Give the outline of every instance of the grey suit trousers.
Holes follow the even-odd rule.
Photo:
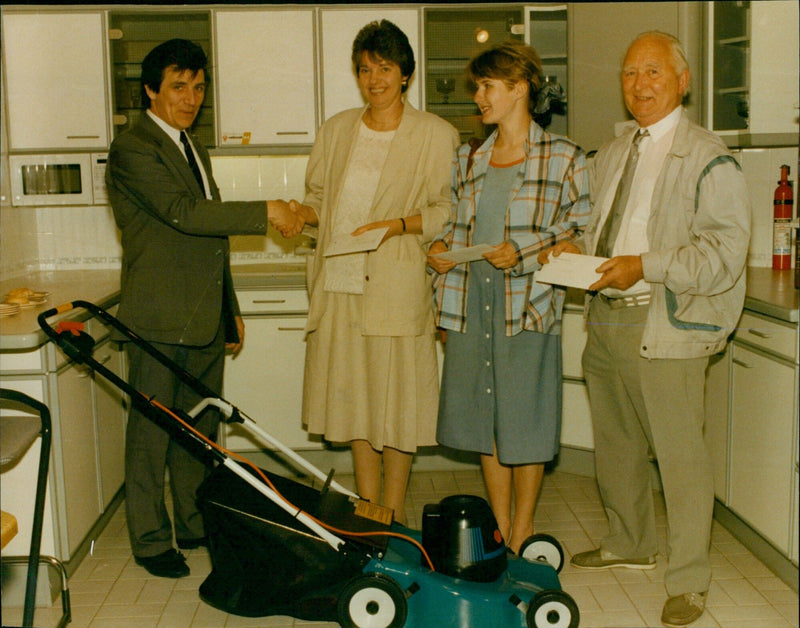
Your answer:
[[[705,373],[709,358],[677,359],[645,359],[638,354],[649,307],[643,306],[613,309],[599,298],[594,298],[590,306],[587,324],[588,338],[583,357],[583,365],[589,396],[594,431],[597,480],[609,523],[609,534],[599,543],[602,549],[625,558],[643,558],[657,554],[656,518],[652,491],[648,445],[656,456],[666,503],[668,535],[666,551],[668,563],[664,578],[668,596],[707,591],[711,577],[709,551],[714,499],[711,463],[703,438]]]
[[[129,415],[126,433],[126,454],[125,465],[127,521],[133,555],[141,557],[155,556],[173,547],[172,538],[173,529],[165,501],[165,469],[169,471],[170,489],[173,508],[175,536],[180,539],[192,539],[204,536],[203,522],[196,505],[196,491],[207,472],[205,464],[183,447],[180,439],[170,438],[170,434],[142,412],[132,408]],[[125,343],[129,364],[129,382],[134,388],[169,408],[191,409],[202,397],[177,379],[171,371],[132,343]],[[151,344],[214,391],[221,395],[224,361],[224,334],[221,326],[214,341],[205,347],[194,347],[157,343]],[[216,440],[220,414],[215,409],[207,409],[201,414],[195,427],[202,433]]]

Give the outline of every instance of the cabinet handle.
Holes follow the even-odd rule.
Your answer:
[[[251,303],[258,304],[281,304],[286,303],[286,299],[254,299]]]
[[[68,135],[67,138],[68,140],[72,140],[95,139],[99,139],[100,135]]]
[[[750,363],[745,362],[738,358],[733,358],[733,363],[748,369],[754,368],[753,365],[749,364]]]
[[[769,339],[773,337],[773,335],[769,333],[763,332],[755,329],[749,328],[746,330],[751,334],[760,338],[765,339]]]
[[[276,135],[280,136],[287,135],[309,135],[308,131],[278,131],[277,130]]]
[[[277,331],[304,331],[305,327],[285,327],[279,326]]]

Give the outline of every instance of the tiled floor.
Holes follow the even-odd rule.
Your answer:
[[[192,576],[177,580],[154,578],[133,562],[128,543],[123,508],[118,511],[70,581],[73,617],[72,628],[183,628],[337,626],[336,624],[302,622],[288,617],[245,618],[224,614],[199,600],[198,587],[210,570],[210,559],[205,548],[186,552]],[[777,578],[723,528],[715,523],[712,540],[713,580],[708,597],[706,613],[692,627],[703,628],[798,628],[798,595]],[[663,585],[665,526],[663,502],[659,501],[661,550],[656,571],[617,570],[597,572],[576,571],[567,563],[559,576],[563,588],[574,598],[580,609],[581,627],[660,626],[660,612],[666,596]],[[547,474],[536,515],[537,531],[554,535],[562,543],[566,555],[593,548],[607,527],[594,479],[557,472]],[[454,493],[485,495],[479,470],[413,473],[409,494],[409,525],[419,529],[423,506]],[[37,609],[36,626],[54,626],[61,610],[58,601],[54,607]],[[3,625],[13,625],[21,619],[20,609],[3,609]],[[340,483],[352,487],[352,477],[339,478]]]

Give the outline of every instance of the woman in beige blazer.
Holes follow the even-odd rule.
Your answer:
[[[431,282],[425,268],[428,243],[442,230],[450,215],[450,169],[459,134],[451,125],[436,116],[416,110],[402,98],[414,69],[414,57],[406,36],[393,24],[385,20],[366,25],[355,38],[352,61],[367,106],[339,113],[322,125],[308,162],[305,204],[291,204],[305,222],[319,228],[316,252],[310,271],[310,298],[303,406],[303,417],[310,432],[323,434],[329,441],[350,443],[353,455],[357,487],[360,496],[393,509],[395,520],[403,522],[405,495],[413,454],[419,446],[435,445],[438,392],[438,366],[435,348]],[[377,250],[326,257],[333,239],[382,228],[387,230]],[[381,501],[381,465],[384,475]]]

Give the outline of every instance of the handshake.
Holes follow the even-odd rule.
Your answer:
[[[318,219],[315,211],[312,207],[302,204],[295,200],[286,201],[282,200],[271,200],[267,202],[267,210],[268,220],[272,227],[278,230],[284,238],[290,238],[299,234],[303,229],[306,224],[317,225]]]

